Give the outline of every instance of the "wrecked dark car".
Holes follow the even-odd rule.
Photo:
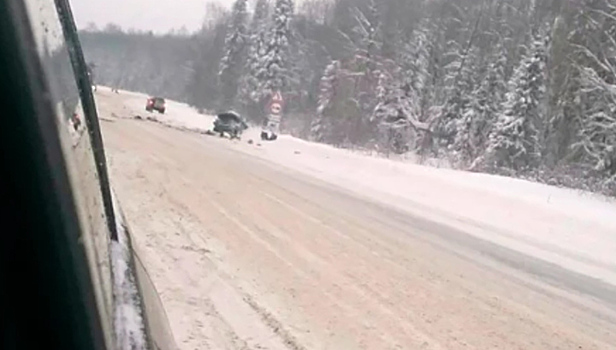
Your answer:
[[[220,134],[221,137],[224,137],[225,133],[228,134],[231,139],[236,138],[240,138],[242,132],[248,128],[247,124],[238,113],[231,111],[218,114],[214,124],[213,132]]]

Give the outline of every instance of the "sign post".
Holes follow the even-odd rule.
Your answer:
[[[280,91],[275,91],[272,95],[268,104],[268,117],[265,125],[261,133],[261,139],[271,141],[276,140],[279,133],[281,118],[282,111],[284,107],[284,100]]]

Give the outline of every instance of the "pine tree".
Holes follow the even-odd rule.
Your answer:
[[[574,125],[578,128],[577,141],[572,148],[582,154],[579,158],[584,164],[593,168],[604,180],[604,185],[612,190],[606,191],[612,194],[616,194],[616,64],[613,53],[616,49],[616,1],[612,0],[600,1],[585,0],[583,9],[576,18],[576,26],[570,36],[576,44],[577,60],[576,69],[579,74],[579,89],[571,92],[576,93],[573,99],[574,103],[569,103],[569,107],[574,110],[578,116]]]
[[[254,119],[259,119],[262,109],[262,105],[265,95],[263,90],[266,77],[266,65],[267,45],[269,30],[269,15],[270,9],[268,0],[257,0],[250,28],[250,44],[248,50],[248,55],[245,68],[245,73],[242,78],[240,86],[240,99],[244,107]]]
[[[375,0],[369,0],[368,7],[365,13],[357,8],[354,9],[355,13],[356,26],[353,28],[353,32],[357,35],[358,41],[355,54],[363,59],[367,65],[366,70],[374,70],[381,52],[382,44],[382,35],[380,19],[380,14],[377,6]]]
[[[417,99],[411,84],[399,78],[399,74],[394,74],[390,75],[383,72],[380,77],[379,88],[380,101],[374,111],[373,120],[377,122],[378,127],[386,145],[387,151],[392,151],[396,153],[401,154],[409,151],[408,141],[417,128],[416,115],[417,108],[415,104]]]
[[[484,154],[486,150],[490,131],[496,120],[501,108],[507,88],[505,72],[506,64],[506,56],[502,45],[498,43],[491,57],[482,79],[476,86],[463,113],[463,117],[460,124],[454,148],[458,150],[461,162],[466,165],[476,160]]]
[[[414,31],[409,42],[404,45],[402,50],[398,59],[401,67],[404,81],[411,86],[417,99],[415,103],[419,109],[416,113],[421,121],[425,121],[425,111],[428,102],[428,87],[430,83],[430,75],[429,68],[430,52],[429,52],[431,44],[426,26],[422,24],[419,28]]]
[[[465,118],[464,113],[467,109],[470,103],[470,98],[474,89],[475,81],[475,72],[474,70],[477,65],[478,55],[475,47],[465,49],[452,44],[453,50],[449,55],[454,59],[445,67],[446,73],[445,81],[446,87],[446,99],[442,110],[435,127],[435,131],[438,138],[440,147],[444,150],[453,151],[455,156],[461,151],[455,147],[460,147],[460,143],[466,142],[469,121]]]
[[[586,92],[586,106],[584,115],[581,119],[581,128],[580,132],[581,140],[576,146],[583,149],[590,163],[596,171],[605,173],[606,177],[611,178],[613,182],[616,182],[616,84],[609,82],[609,79],[602,78],[594,69],[588,68],[583,68],[582,75],[583,88]],[[616,78],[613,74],[611,79]],[[615,64],[612,69],[616,68]]]
[[[311,124],[311,129],[310,136],[312,140],[319,142],[324,142],[326,138],[327,121],[328,113],[331,109],[335,96],[338,77],[340,70],[340,61],[332,61],[325,69],[320,85],[320,91],[316,115]]]
[[[488,166],[509,170],[514,172],[528,169],[537,165],[541,154],[541,131],[545,121],[546,65],[547,57],[546,36],[541,34],[538,38],[534,39],[528,51],[516,69],[509,83],[508,90],[502,112],[499,116],[489,137],[488,158]]]
[[[378,101],[375,91],[378,87],[379,77],[384,68],[381,54],[382,46],[381,15],[375,0],[369,0],[366,6],[363,10],[357,7],[352,9],[352,15],[356,25],[352,28],[353,38],[353,57],[349,68],[352,72],[356,87],[353,93],[353,99],[360,112],[346,119],[349,123],[348,128],[353,139],[372,139],[378,135],[378,131],[371,122],[371,118]]]
[[[233,7],[227,34],[225,41],[224,55],[220,62],[219,77],[220,82],[223,106],[233,106],[238,92],[239,79],[243,68],[243,62],[245,58],[246,36],[247,32],[246,28],[247,6],[247,0],[236,0]]]
[[[293,0],[276,0],[273,18],[273,24],[272,31],[268,38],[265,61],[265,72],[264,93],[269,94],[275,91],[282,90],[289,86],[289,68],[291,64],[289,53],[290,44],[292,37],[291,22],[294,11],[294,4]]]

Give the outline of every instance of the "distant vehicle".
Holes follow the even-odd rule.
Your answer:
[[[239,138],[244,130],[246,130],[248,127],[247,123],[242,119],[240,115],[233,111],[229,111],[224,113],[218,114],[217,118],[214,122],[214,127],[213,131],[220,134],[221,137],[223,137],[225,133],[229,134],[230,138]]]
[[[166,110],[166,102],[164,98],[158,97],[151,97],[147,100],[146,104],[146,108],[145,106],[146,111],[151,112],[154,110],[158,111],[159,113],[164,114]]]

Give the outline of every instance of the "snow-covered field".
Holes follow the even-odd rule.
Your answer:
[[[285,135],[274,142],[261,142],[258,137],[260,129],[248,129],[241,142],[224,140],[233,149],[304,173],[391,206],[427,217],[463,230],[468,233],[612,284],[616,284],[616,203],[601,196],[504,177],[437,168],[373,157],[324,145],[312,143]],[[190,106],[167,100],[167,114],[149,113],[144,110],[146,95],[121,91],[124,96],[128,96],[126,107],[132,110],[126,115],[156,118],[159,122],[173,127],[203,132],[212,128],[213,117],[199,114]]]

